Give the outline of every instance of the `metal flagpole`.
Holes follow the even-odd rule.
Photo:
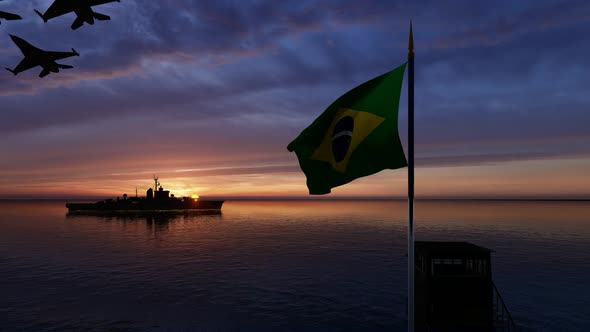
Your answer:
[[[414,258],[414,231],[413,227],[414,211],[414,59],[413,40],[412,23],[410,20],[410,27],[408,53],[408,332],[414,332],[415,317],[414,298],[414,271],[415,267]]]

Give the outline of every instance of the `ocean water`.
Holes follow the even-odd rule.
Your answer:
[[[67,216],[63,201],[2,201],[0,205],[0,331],[403,331],[406,327],[406,258],[407,204],[400,201],[227,201],[220,215],[187,215],[153,218],[125,218],[110,216]],[[417,201],[416,206],[416,240],[466,241],[493,249],[493,277],[516,323],[525,331],[588,331],[590,327],[590,202]]]

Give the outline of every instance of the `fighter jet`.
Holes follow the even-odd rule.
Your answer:
[[[93,11],[91,7],[112,2],[120,2],[120,0],[55,0],[51,6],[47,10],[44,14],[35,9],[35,12],[46,22],[51,19],[68,13],[73,12],[77,15],[77,17],[71,26],[71,30],[75,30],[82,26],[85,22],[93,26],[95,19],[101,21],[106,20],[110,20],[109,16],[99,13]]]
[[[22,72],[37,66],[41,66],[43,69],[39,75],[42,78],[46,76],[51,72],[58,73],[60,69],[69,69],[74,67],[70,65],[59,64],[54,61],[61,59],[74,56],[79,56],[79,54],[76,50],[72,48],[72,52],[61,52],[45,51],[33,46],[21,38],[13,35],[9,35],[13,41],[19,48],[25,57],[14,69],[4,68],[16,75],[21,72]]]
[[[0,25],[1,23],[1,19],[10,20],[21,20],[22,18],[22,17],[16,14],[8,13],[9,12],[0,11]],[[0,0],[1,1],[3,0]]]
[[[0,11],[0,25],[1,23],[1,19],[10,20],[21,20],[22,18],[22,17],[16,14],[8,13],[9,12]]]

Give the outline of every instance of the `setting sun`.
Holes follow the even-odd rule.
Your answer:
[[[191,197],[194,199],[198,199],[200,197],[196,194],[193,194]]]

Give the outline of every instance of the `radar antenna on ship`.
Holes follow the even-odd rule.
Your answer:
[[[154,176],[154,183],[155,181],[154,191],[157,191],[158,190],[158,186],[162,185],[161,184],[159,181],[157,176],[155,174]]]

